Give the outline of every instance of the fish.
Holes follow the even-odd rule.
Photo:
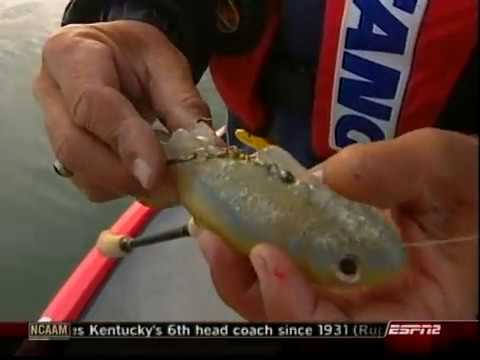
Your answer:
[[[380,209],[348,199],[333,190],[310,173],[290,154],[279,146],[265,143],[261,150],[250,153],[243,152],[234,146],[220,145],[215,133],[207,124],[199,123],[192,130],[176,129],[168,139],[160,140],[168,159],[169,171],[173,171],[179,199],[168,206],[183,206],[198,226],[215,233],[235,251],[248,256],[252,248],[261,243],[271,244],[285,251],[295,264],[313,281],[321,286],[343,290],[379,286],[401,275],[407,266],[408,256],[399,231],[384,215]]]

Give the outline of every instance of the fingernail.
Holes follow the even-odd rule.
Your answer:
[[[149,189],[151,175],[152,171],[148,164],[143,160],[141,159],[137,159],[134,161],[133,168],[133,172],[135,176],[139,181],[145,189]]]

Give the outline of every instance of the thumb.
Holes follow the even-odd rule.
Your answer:
[[[211,112],[206,102],[202,98],[193,80],[191,67],[184,55],[171,43],[163,33],[158,32],[158,35],[161,39],[155,43],[155,46],[150,47],[146,53],[144,59],[148,75],[148,89],[150,94],[152,106],[165,123],[169,130],[174,130],[180,128],[190,129],[199,119],[206,119],[208,122],[211,117]]]
[[[351,145],[330,158],[319,166],[309,170],[314,174],[320,176],[323,182],[342,195],[355,201],[359,201],[383,208],[390,208],[403,203],[421,201],[427,198],[447,199],[450,194],[444,190],[448,188],[455,190],[457,196],[471,197],[475,187],[475,182],[478,176],[473,175],[477,170],[477,159],[474,155],[478,148],[478,142],[469,136],[447,131],[430,129],[420,129],[388,141],[382,141],[364,145],[360,144]],[[461,180],[463,185],[458,186]]]
[[[264,306],[265,312],[269,321],[306,321],[312,318],[315,308],[315,293],[314,289],[297,267],[292,262],[284,252],[268,244],[261,244],[252,249],[250,256],[251,261],[258,278]]]

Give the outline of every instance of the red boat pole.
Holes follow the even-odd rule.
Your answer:
[[[88,305],[95,293],[99,290],[120,260],[105,257],[95,246],[79,264],[48,305],[41,317],[40,321],[73,321],[77,320]],[[151,208],[145,206],[135,201],[118,219],[109,230],[114,234],[135,237],[141,232],[143,228],[155,215],[157,211]]]

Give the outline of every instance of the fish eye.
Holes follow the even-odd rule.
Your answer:
[[[336,274],[338,279],[344,282],[351,284],[358,282],[360,278],[359,265],[359,261],[358,257],[354,255],[348,254],[341,258],[338,264],[338,268]]]

